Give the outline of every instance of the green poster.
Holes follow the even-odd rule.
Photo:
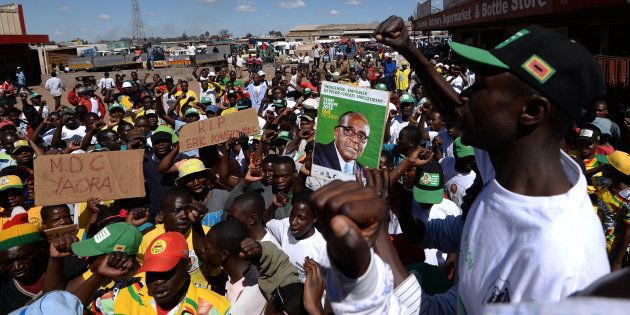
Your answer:
[[[378,167],[383,138],[384,128],[389,97],[389,92],[357,87],[324,81],[322,84],[318,114],[312,171],[312,175],[319,178],[330,180],[336,179],[347,180],[354,180],[357,173],[362,174],[364,167],[374,168]]]

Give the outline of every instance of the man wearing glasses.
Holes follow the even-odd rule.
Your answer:
[[[349,175],[355,175],[356,172],[362,172],[363,168],[357,161],[362,155],[369,138],[370,132],[370,127],[367,120],[363,114],[353,111],[349,111],[340,116],[338,124],[334,130],[334,139],[331,143],[325,144],[315,143],[313,164],[339,171]]]

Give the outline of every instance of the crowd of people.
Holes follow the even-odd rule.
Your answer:
[[[494,303],[550,303],[578,295],[625,297],[630,236],[630,119],[616,120],[607,105],[605,85],[600,68],[583,46],[547,29],[532,26],[520,31],[489,52],[452,42],[450,54],[428,58],[410,41],[401,18],[391,17],[378,26],[374,38],[388,46],[374,58],[359,55],[332,60],[323,57],[331,53],[316,45],[317,63],[306,67],[279,65],[271,78],[252,60],[229,59],[228,67],[205,68],[195,65],[192,72],[195,82],[157,74],[105,75],[96,86],[75,85],[64,95],[64,84],[54,76],[45,85],[56,101],[54,107],[28,88],[19,69],[15,86],[8,79],[2,84],[0,114],[0,314],[353,314],[481,314]],[[322,80],[389,92],[390,99],[378,169],[363,168],[354,181],[328,181],[311,175]],[[103,201],[98,195],[76,204],[37,205],[34,160],[43,155],[142,150],[146,197]],[[178,134],[183,125],[252,108],[257,112],[261,133],[189,151],[180,151]],[[341,124],[348,142],[359,143],[365,135]],[[240,72],[247,65],[249,75]]]

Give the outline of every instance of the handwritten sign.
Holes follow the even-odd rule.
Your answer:
[[[248,135],[258,134],[260,130],[258,119],[255,109],[250,108],[245,110],[235,112],[225,116],[215,117],[186,124],[181,128],[179,133],[180,151],[187,151],[212,145],[225,142],[232,137],[238,137],[241,131]]]
[[[85,202],[91,197],[98,197],[104,200],[139,197],[145,196],[144,179],[142,168],[143,150],[129,150],[116,152],[99,152],[80,154],[48,155],[37,157],[34,162],[36,204],[41,206],[80,202]]]

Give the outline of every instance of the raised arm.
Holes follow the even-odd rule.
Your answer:
[[[412,43],[410,39],[402,17],[391,16],[383,22],[375,29],[374,36],[377,41],[391,47],[401,53],[414,69],[417,76],[427,89],[431,99],[440,112],[444,114],[448,120],[458,120],[455,108],[465,104],[466,100],[461,98],[443,78],[435,70],[433,65],[425,58],[420,50]]]
[[[177,169],[174,163],[175,158],[179,153],[179,143],[175,143],[177,144],[174,144],[172,150],[161,160],[159,165],[158,168],[158,172],[161,173],[173,173],[177,172]]]

